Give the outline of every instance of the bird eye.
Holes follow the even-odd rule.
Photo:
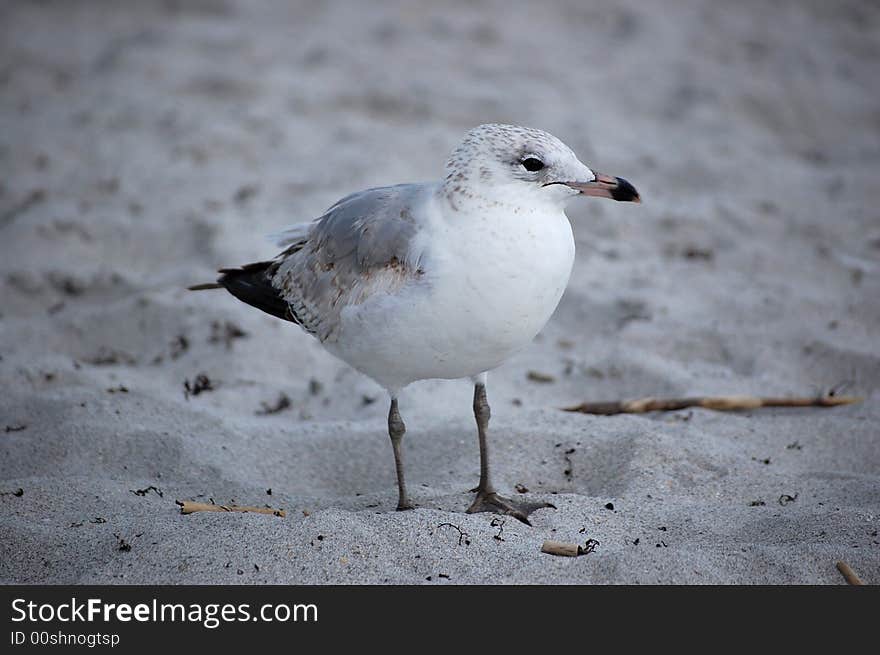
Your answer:
[[[528,157],[522,161],[521,164],[527,171],[534,172],[538,171],[544,168],[544,163],[540,159],[533,157]]]

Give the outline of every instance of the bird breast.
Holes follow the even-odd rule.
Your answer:
[[[437,242],[450,245],[441,252],[432,253],[425,270],[435,263],[438,283],[432,288],[436,307],[444,307],[443,323],[447,326],[444,331],[455,335],[445,344],[437,343],[438,351],[455,351],[484,370],[496,366],[516,351],[527,345],[548,321],[559,302],[569,279],[574,259],[574,242],[570,224],[563,211],[537,212],[525,214],[502,214],[475,219],[468,226],[452,225],[447,227],[455,233]]]
[[[419,264],[425,273],[394,294],[377,294],[362,304],[343,311],[343,330],[338,341],[324,344],[327,349],[389,389],[398,389],[416,380],[434,378],[453,379],[467,377],[495,368],[514,353],[529,344],[550,318],[562,295],[570,275],[574,257],[574,242],[569,222],[561,210],[555,213],[505,214],[491,212],[477,218],[470,216],[464,225],[453,220],[436,221],[426,229],[425,247]]]

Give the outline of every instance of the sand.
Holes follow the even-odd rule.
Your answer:
[[[880,8],[871,3],[775,2],[771,17],[759,2],[618,2],[393,4],[199,2],[3,2],[0,22],[0,583],[763,583],[844,584],[834,563],[845,559],[866,582],[880,583],[880,217],[875,200],[880,160]],[[579,250],[572,280],[555,316],[531,346],[489,376],[496,482],[509,494],[517,484],[558,507],[535,513],[532,528],[509,518],[464,514],[478,475],[478,452],[466,381],[426,381],[407,388],[399,402],[409,430],[403,447],[417,510],[398,514],[384,391],[323,351],[310,336],[220,293],[187,293],[186,285],[212,280],[214,269],[274,255],[263,235],[311,218],[345,193],[368,186],[440,177],[445,156],[469,127],[492,120],[544,127],[566,141],[590,166],[632,180],[645,198],[641,207],[593,200],[569,208]],[[833,389],[865,397],[861,404],[833,409],[770,409],[731,414],[702,410],[608,418],[565,413],[557,408],[587,400],[713,394],[812,395]],[[287,516],[178,512],[177,499],[285,508]],[[589,555],[565,559],[539,552],[544,539],[600,542]],[[186,395],[202,373],[213,389]]]

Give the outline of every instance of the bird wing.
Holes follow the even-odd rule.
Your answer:
[[[293,226],[278,235],[279,245],[287,246],[266,272],[269,281],[289,310],[289,318],[323,341],[335,341],[340,328],[340,314],[345,307],[357,305],[376,294],[393,292],[422,275],[420,266],[421,254],[416,237],[421,229],[413,211],[424,203],[430,189],[428,185],[411,184],[375,188],[349,195],[337,202],[322,216],[311,223]]]

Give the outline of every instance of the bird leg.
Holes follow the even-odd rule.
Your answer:
[[[410,500],[407,493],[404,477],[404,473],[401,449],[401,442],[406,430],[405,425],[398,411],[398,402],[396,397],[392,397],[391,402],[388,419],[388,428],[393,450],[399,491],[399,497],[397,511],[414,509],[415,505]]]
[[[512,516],[531,526],[528,516],[539,508],[554,507],[552,504],[541,502],[517,501],[500,496],[496,491],[491,481],[488,459],[488,450],[487,435],[490,411],[484,382],[476,382],[474,392],[473,407],[478,429],[480,452],[480,478],[476,496],[467,513],[490,512]]]

